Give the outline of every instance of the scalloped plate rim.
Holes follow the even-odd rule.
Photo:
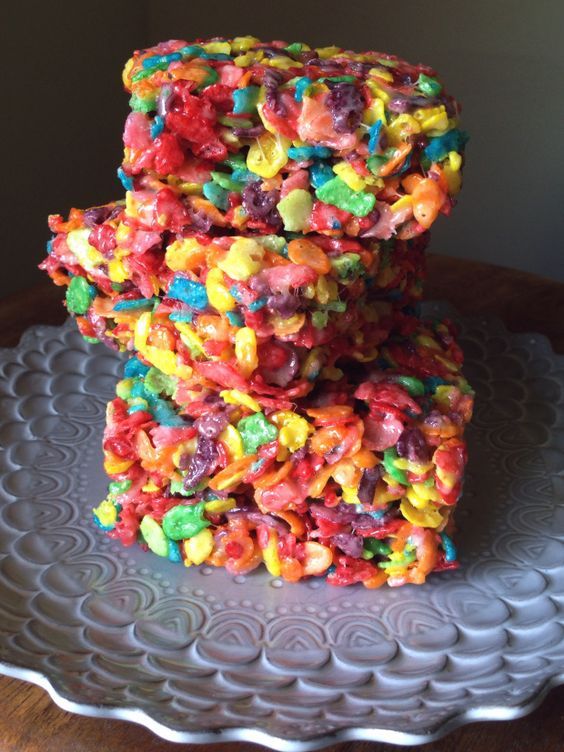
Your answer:
[[[349,741],[367,741],[394,744],[400,746],[421,745],[439,740],[456,730],[472,723],[487,721],[510,721],[529,715],[542,704],[551,690],[564,684],[564,671],[547,679],[543,687],[521,704],[514,706],[486,706],[473,708],[453,715],[427,734],[417,734],[376,727],[351,727],[328,734],[313,736],[308,740],[297,740],[280,737],[251,727],[241,726],[231,726],[203,732],[177,731],[154,719],[143,710],[134,708],[121,708],[117,706],[100,706],[71,700],[57,690],[54,683],[46,674],[0,660],[0,674],[35,685],[43,689],[60,709],[80,716],[128,721],[144,727],[166,741],[182,744],[193,744],[197,745],[214,743],[247,742],[259,744],[279,752],[306,752],[323,749],[327,746]]]

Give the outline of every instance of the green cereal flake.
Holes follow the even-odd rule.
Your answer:
[[[155,367],[151,367],[145,376],[144,383],[145,389],[154,394],[164,394],[172,397],[176,389],[177,384],[177,380],[175,377],[165,374]]]
[[[442,92],[442,87],[440,83],[434,78],[424,75],[426,74],[421,73],[416,84],[417,87],[425,96],[432,97],[438,96]]]
[[[156,94],[145,98],[141,98],[137,95],[133,94],[129,100],[129,104],[132,110],[145,113],[148,113],[156,110]]]
[[[411,376],[400,375],[395,377],[394,376],[394,381],[405,389],[412,396],[422,396],[425,392],[425,387],[422,381],[416,378]]]
[[[96,294],[95,288],[89,284],[85,278],[76,276],[72,278],[66,292],[66,302],[68,310],[72,313],[79,315],[87,313],[89,307]]]
[[[169,542],[159,523],[147,514],[142,520],[140,526],[140,530],[144,540],[151,551],[157,555],[163,557],[168,557],[169,549]]]
[[[163,517],[163,531],[169,538],[176,541],[187,539],[193,537],[206,527],[210,526],[210,522],[203,517],[205,504],[203,501],[193,505],[187,505],[181,504],[171,508]]]
[[[262,412],[258,412],[244,418],[239,421],[237,427],[242,437],[244,451],[246,455],[255,454],[260,446],[275,440],[278,435],[278,429],[272,424],[268,422],[265,416]]]
[[[395,460],[399,458],[396,451],[393,447],[385,450],[383,463],[387,474],[389,475],[401,485],[408,486],[409,484],[406,472],[395,466]]]
[[[279,203],[277,208],[284,224],[284,229],[288,232],[298,232],[306,229],[313,207],[313,201],[309,191],[302,189],[293,189]]]
[[[376,200],[376,198],[374,194],[363,191],[354,191],[340,177],[336,177],[322,184],[316,191],[316,197],[322,202],[333,205],[358,217],[365,217],[373,210]]]

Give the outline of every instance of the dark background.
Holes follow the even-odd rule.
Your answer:
[[[131,51],[170,37],[191,40],[200,36],[253,34],[265,39],[303,40],[313,45],[337,43],[355,49],[375,48],[435,66],[447,87],[463,104],[463,127],[470,132],[465,185],[459,205],[450,219],[440,218],[433,231],[433,251],[511,266],[564,280],[564,29],[563,0],[405,0],[395,3],[381,0],[254,2],[223,0],[212,2],[150,2],[146,0],[72,2],[65,0],[53,3],[19,2],[2,11],[1,34],[3,107],[0,122],[4,175],[1,184],[3,270],[0,295],[25,288],[42,277],[35,267],[42,258],[48,236],[47,213],[67,213],[72,206],[84,208],[117,198],[123,192],[115,174],[121,155],[121,132],[128,109],[120,72]]]

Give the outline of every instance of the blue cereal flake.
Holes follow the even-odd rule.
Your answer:
[[[297,80],[295,84],[295,88],[294,99],[298,102],[302,102],[305,93],[308,88],[312,83],[312,79],[306,77],[302,77]]]
[[[176,563],[182,563],[182,558],[180,548],[177,542],[170,539],[168,541],[168,558],[171,562]]]
[[[163,132],[165,123],[163,117],[156,115],[151,126],[150,133],[153,140],[155,139]]]
[[[53,246],[53,239],[52,239],[48,241],[46,245],[46,251],[48,255],[52,254],[54,249]]]
[[[315,162],[309,169],[310,177],[310,181],[314,188],[319,188],[334,177],[333,169],[327,164],[323,162]]]
[[[331,157],[331,151],[328,147],[318,146],[302,146],[300,147],[290,147],[288,150],[288,156],[295,161],[305,161],[313,159],[323,159]]]
[[[370,154],[374,154],[378,150],[379,142],[380,135],[383,124],[381,120],[377,120],[370,128],[369,133],[369,138],[368,147]]]
[[[117,175],[123,187],[127,191],[133,191],[133,181],[131,177],[126,174],[122,167],[119,167],[117,171]]]
[[[153,401],[152,410],[153,415],[159,424],[166,427],[184,427],[186,424],[180,415],[178,415],[167,401],[160,398],[158,398]]]
[[[226,315],[231,326],[239,327],[243,327],[244,323],[243,319],[240,314],[234,311],[226,311]]]
[[[192,323],[194,314],[189,311],[174,311],[169,314],[169,319],[174,322],[181,322]]]
[[[130,415],[135,413],[138,412],[148,412],[148,405],[146,404],[137,404],[129,407],[127,411]]]
[[[162,55],[152,56],[144,59],[142,65],[144,69],[150,69],[159,67],[166,68],[170,63],[182,60],[182,54],[178,52],[174,53],[171,53],[167,55]]]
[[[457,558],[457,551],[455,546],[451,538],[445,533],[441,531],[440,535],[442,544],[445,554],[445,560],[448,562],[454,562]]]
[[[189,45],[180,49],[176,54],[180,54],[181,58],[186,57],[191,57],[193,58],[198,57],[202,59],[225,61],[233,59],[231,56],[224,53],[207,53],[200,45]]]
[[[239,168],[234,170],[231,177],[234,181],[242,183],[247,183],[256,180],[255,175],[249,170],[245,168]]]
[[[378,510],[376,511],[372,511],[368,512],[369,516],[373,517],[375,519],[379,520],[383,518],[385,516],[386,512],[385,510]]]
[[[143,377],[147,374],[150,369],[150,367],[144,364],[135,356],[134,356],[125,364],[124,369],[124,377],[127,378]]]
[[[233,98],[233,114],[245,114],[254,112],[257,104],[260,90],[259,86],[249,86],[239,89],[235,89],[232,94]]]
[[[241,293],[236,285],[233,285],[230,289],[229,291],[232,297],[238,302],[242,302],[242,297]]]
[[[158,303],[158,298],[139,298],[137,299],[123,300],[118,302],[114,306],[114,311],[135,310],[148,307],[152,307],[157,301]]]
[[[95,525],[101,530],[105,532],[108,532],[114,529],[114,526],[111,526],[102,524],[96,514],[93,514],[93,520]]]
[[[201,46],[197,45],[189,45],[182,47],[179,51],[182,57],[200,57],[205,54],[205,50]]]
[[[437,387],[442,385],[446,385],[449,383],[442,378],[437,376],[430,376],[423,379],[425,388],[425,392],[428,394],[434,394]]]
[[[259,471],[263,466],[265,464],[265,460],[261,458],[251,464],[251,473],[255,473]]]
[[[144,382],[140,379],[134,379],[133,383],[130,390],[130,396],[135,398],[139,397],[144,399],[147,397],[145,389]]]
[[[262,297],[257,299],[248,305],[248,310],[252,312],[255,312],[259,310],[265,306],[267,302],[267,298],[266,297]]]
[[[179,300],[192,308],[199,310],[205,310],[208,306],[208,297],[206,291],[205,286],[186,277],[176,274],[167,293],[168,298]]]
[[[399,290],[390,290],[386,296],[386,299],[391,300],[400,300],[403,296],[403,291]]]
[[[228,193],[229,192],[213,181],[209,181],[204,184],[202,189],[205,197],[217,208],[221,211],[225,211],[229,208]]]
[[[106,532],[114,529],[117,521],[118,512],[120,508],[109,499],[105,499],[97,507],[92,510],[95,524],[102,530]]]
[[[460,152],[464,147],[468,140],[468,134],[458,129],[453,129],[440,136],[430,138],[428,146],[424,150],[424,154],[430,161],[435,162],[445,159],[450,151],[455,151]]]

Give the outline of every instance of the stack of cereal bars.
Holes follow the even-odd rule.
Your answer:
[[[355,53],[336,47],[314,48],[302,43],[262,42],[251,36],[189,43],[176,39],[133,54],[122,75],[132,108],[124,129],[124,158],[118,173],[125,190],[125,199],[49,219],[54,236],[42,266],[56,284],[67,286],[66,303],[84,337],[129,354],[115,398],[109,403],[103,445],[110,490],[93,514],[98,527],[127,546],[139,543],[156,554],[187,566],[209,564],[242,575],[264,564],[270,574],[290,582],[321,575],[333,586],[362,582],[367,588],[423,583],[429,573],[456,567],[453,512],[461,494],[466,455],[464,429],[472,414],[473,393],[461,372],[462,356],[451,323],[423,320],[419,314],[429,229],[439,214],[450,215],[460,188],[465,134],[458,129],[459,108],[429,68],[376,52]]]

